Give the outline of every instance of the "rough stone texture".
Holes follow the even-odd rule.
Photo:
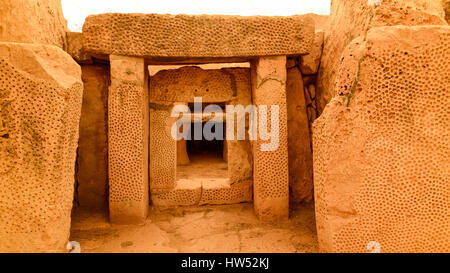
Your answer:
[[[315,35],[314,43],[309,54],[301,57],[301,65],[300,63],[301,72],[303,75],[307,75],[316,74],[318,70],[320,62],[322,55],[324,36],[324,31],[318,31]]]
[[[186,140],[182,139],[184,140],[177,141],[177,165],[188,165],[190,161],[187,152]]]
[[[163,190],[167,191],[175,188],[176,184],[177,156],[177,141],[171,136],[171,128],[176,119],[170,117],[170,112],[173,108],[173,104],[158,104],[151,100],[150,107],[150,161],[149,165],[150,173],[150,185],[152,201],[155,204],[154,195],[159,194],[154,190]],[[154,92],[152,87],[150,87],[150,94]],[[149,81],[154,82],[153,77]]]
[[[256,60],[252,65],[253,104],[259,109],[263,105],[268,105],[267,122],[267,127],[269,131],[272,125],[270,118],[272,114],[271,105],[279,105],[279,142],[278,148],[273,151],[262,151],[260,146],[268,141],[262,140],[258,131],[258,140],[253,142],[254,178],[254,206],[256,214],[259,219],[270,221],[289,218],[289,183],[288,160],[288,145],[286,93],[286,80],[287,76],[286,67],[286,56],[281,56],[277,57],[262,57]],[[261,122],[260,118],[258,121],[258,129]]]
[[[318,249],[314,215],[314,205],[309,203],[291,208],[291,217],[288,221],[268,223],[260,221],[255,217],[252,203],[221,206],[213,205],[207,206],[159,208],[154,206],[145,225],[133,226],[124,226],[110,225],[105,217],[101,214],[83,213],[77,213],[73,215],[73,221],[71,239],[80,242],[83,253],[204,253],[317,253]],[[175,263],[172,267],[179,266]],[[175,270],[167,270],[171,272]]]
[[[82,65],[82,77],[84,85],[83,101],[80,124],[80,133],[78,155],[78,165],[77,180],[78,184],[77,193],[77,200],[81,207],[93,209],[99,209],[106,208],[107,201],[108,179],[107,175],[108,165],[107,124],[107,104],[108,90],[110,79],[110,70],[108,65]]]
[[[253,199],[253,179],[247,179],[249,180],[240,181],[232,184],[225,187],[217,187],[213,186],[209,187],[207,185],[202,187],[202,195],[198,205],[213,204],[218,204],[216,205],[225,204],[233,204],[245,202],[251,202]]]
[[[230,101],[236,92],[235,79],[232,74],[225,72],[228,70],[204,70],[198,67],[186,66],[179,69],[165,70],[158,72],[155,76],[151,77],[150,84],[150,102],[194,102],[194,97],[201,97],[203,103],[214,102],[221,102]]]
[[[448,24],[449,22],[450,24],[450,0],[442,0],[442,2],[445,14],[445,18]]]
[[[327,29],[329,24],[330,18],[330,16],[328,15],[320,15],[312,13],[309,13],[304,15],[304,16],[308,16],[312,18],[315,23],[315,29],[316,31],[323,30]]]
[[[2,0],[0,6],[0,41],[6,42],[29,43],[34,43],[55,45],[61,48],[65,49],[67,24],[63,14],[60,0]]]
[[[312,162],[311,139],[306,101],[304,91],[302,76],[297,65],[293,66],[288,65],[286,93],[287,99],[287,108],[288,144],[290,200],[294,202],[311,201],[313,194],[313,169]]]
[[[368,252],[367,244],[372,241],[379,242],[382,252],[450,252],[450,227],[449,223],[450,207],[450,111],[449,81],[450,49],[450,26],[429,26],[417,27],[396,26],[370,29],[365,40],[357,39],[350,44],[344,52],[336,88],[340,95],[334,98],[314,125],[314,159],[316,215],[320,249],[327,252]]]
[[[83,39],[86,50],[93,53],[106,55],[113,54],[132,56],[141,56],[149,58],[163,58],[170,57],[175,58],[240,57],[276,55],[298,55],[308,53],[312,45],[314,37],[314,21],[311,17],[299,15],[287,17],[242,16],[204,15],[171,15],[149,14],[114,14],[113,13],[88,16],[83,27]]]
[[[92,64],[93,60],[91,56],[86,52],[85,51],[82,42],[82,33],[76,32],[67,32],[67,49],[66,51],[79,63],[88,64]]]
[[[227,141],[227,153],[228,171],[228,175],[231,184],[238,183],[248,180],[253,180],[253,172],[252,149],[247,137],[247,140],[239,140]]]
[[[147,217],[149,201],[148,168],[148,157],[149,121],[147,72],[143,59],[130,57],[110,55],[111,75],[111,84],[108,97],[108,113],[109,177],[109,198],[110,220],[114,223],[142,223]]]
[[[11,43],[0,43],[0,248],[0,252],[63,252],[68,241],[71,220],[70,216],[74,193],[74,170],[83,90],[80,67],[64,52],[60,48],[53,46]]]
[[[337,76],[337,70],[341,60],[341,55],[346,46],[354,39],[361,35],[364,35],[370,28],[380,26],[407,25],[411,26],[416,25],[447,25],[444,19],[444,13],[440,2],[435,0],[383,0],[381,6],[369,6],[367,0],[333,0],[331,4],[330,26],[325,35],[324,49],[318,76],[317,87],[317,93],[319,112],[321,113],[326,105],[335,94],[334,84]]]

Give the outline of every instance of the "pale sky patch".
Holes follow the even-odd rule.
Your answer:
[[[80,32],[85,19],[88,15],[95,14],[115,12],[122,13],[148,13],[171,14],[208,14],[239,15],[246,16],[255,15],[278,16],[287,16],[297,14],[313,13],[325,15],[328,15],[330,11],[330,0],[225,0],[127,0],[62,0],[62,3],[64,15],[68,22],[70,30]]]

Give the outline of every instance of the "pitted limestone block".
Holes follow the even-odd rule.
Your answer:
[[[322,30],[317,32],[316,32],[315,36],[314,43],[309,54],[301,57],[301,65],[300,63],[301,72],[303,75],[307,75],[316,74],[318,70],[320,62],[322,55],[323,44],[324,38],[324,31]]]
[[[307,115],[309,122],[310,130],[310,134],[312,134],[312,125],[318,115],[317,105],[316,96],[316,91],[315,85],[311,84],[308,86],[304,86],[304,93],[306,101],[307,111]]]
[[[108,176],[107,172],[108,168],[107,119],[107,101],[110,76],[110,70],[108,65],[82,65],[82,78],[84,85],[82,111],[80,123],[80,131],[78,155],[78,165],[77,180],[78,184],[77,193],[77,199],[81,207],[95,209],[99,208],[103,209],[107,207]]]
[[[322,251],[331,252],[368,252],[367,246],[370,241],[379,242],[382,252],[450,252],[450,227],[449,223],[450,207],[450,113],[447,108],[450,103],[449,89],[450,65],[450,26],[429,26],[417,27],[395,26],[370,29],[365,40],[357,38],[345,49],[335,92],[341,95],[334,98],[314,125],[314,158],[316,215],[319,244]]]
[[[67,50],[66,50],[78,63],[91,64],[93,63],[93,60],[91,56],[84,50],[82,42],[82,33],[76,32],[67,32]]]
[[[170,190],[164,189],[151,189],[151,196],[152,204],[156,206],[191,206],[199,204],[202,194],[202,186],[200,181],[179,180],[176,187]]]
[[[60,0],[28,0],[24,1],[10,0],[2,0],[0,7],[0,41],[6,42],[29,43],[33,43],[55,45],[61,48],[65,49],[66,40],[67,22],[64,17]]]
[[[155,76],[151,77],[150,86],[151,93],[150,98],[150,102],[193,102],[195,97],[201,97],[203,102],[223,102],[231,100],[236,92],[236,81],[232,74],[228,73],[224,70],[204,70],[198,67],[189,66],[180,68],[175,70],[165,70],[158,72]]]
[[[445,18],[448,24],[449,22],[450,24],[450,0],[442,0],[442,4],[444,9],[445,14]]]
[[[313,193],[313,169],[312,162],[311,139],[307,112],[307,108],[302,77],[300,72],[298,66],[288,67],[287,76],[287,85],[286,89],[287,95],[287,111],[288,119],[287,123],[288,129],[288,144],[289,166],[289,174],[290,200],[294,202],[311,201]]]
[[[171,128],[176,119],[169,116],[173,106],[172,104],[162,104],[150,103],[150,162],[149,166],[150,170],[150,187],[152,191],[155,189],[170,190],[176,187],[177,155],[177,141],[172,137]]]
[[[269,141],[262,140],[261,136],[258,132],[258,140],[254,141],[253,145],[254,177],[254,206],[256,214],[261,220],[275,220],[288,218],[289,214],[289,184],[287,138],[287,123],[286,80],[287,76],[286,69],[286,56],[278,57],[261,57],[252,64],[253,100],[258,109],[265,105],[268,106],[267,117],[266,121],[268,130],[274,125],[271,124],[272,106],[278,106],[279,112],[279,116],[277,120],[279,126],[278,137],[278,142],[274,142],[269,148],[273,151],[266,151],[262,149],[262,144],[269,144]],[[259,129],[262,121],[261,115],[259,115],[258,124]]]
[[[213,183],[209,182],[204,184],[202,188],[202,192],[201,199],[199,205],[214,204],[233,204],[247,202],[251,202],[253,199],[253,183],[252,179],[248,179],[250,180],[241,181],[230,185],[228,180],[225,185],[225,183]]]
[[[227,145],[227,154],[228,172],[229,184],[240,182],[247,180],[252,179],[253,175],[253,165],[252,152],[250,142],[247,138],[247,140],[242,140],[226,141]]]
[[[186,152],[185,141],[175,141],[171,134],[171,127],[177,119],[169,116],[174,104],[185,104],[194,100],[194,96],[201,96],[204,102],[226,102],[233,105],[241,104],[245,107],[251,103],[250,69],[246,68],[233,68],[206,70],[195,67],[183,67],[178,69],[161,71],[151,77],[150,86],[151,101],[150,106],[151,121],[150,126],[150,154],[150,184],[153,204],[160,206],[189,205],[195,205],[208,203],[221,204],[237,203],[249,201],[252,197],[251,185],[242,182],[251,179],[253,167],[252,163],[251,146],[247,136],[246,140],[224,141],[224,155],[228,164],[228,175],[220,179],[199,178],[193,179],[183,178],[183,174],[177,173],[177,165],[182,166],[188,156]],[[199,199],[205,194],[205,199]],[[233,130],[237,132],[237,125]],[[185,160],[179,160],[181,156]],[[226,197],[227,192],[231,195]]]
[[[314,21],[311,17],[299,15],[284,17],[247,16],[201,15],[172,15],[150,14],[116,14],[110,13],[88,16],[83,27],[83,39],[85,47],[88,52],[107,55],[112,54],[131,56],[140,56],[148,58],[203,58],[265,56],[276,55],[301,55],[309,52],[314,39]]]
[[[351,41],[359,36],[364,35],[371,27],[402,25],[447,25],[444,18],[444,13],[440,1],[432,0],[382,0],[379,6],[373,5],[369,5],[367,0],[335,0],[331,2],[330,19],[330,23],[325,35],[325,40],[323,54],[319,70],[317,85],[317,90],[319,113],[321,113],[326,105],[335,95],[334,83],[338,74],[338,68],[341,61],[342,52]]]
[[[149,109],[146,70],[143,59],[111,55],[110,59],[111,75],[111,84],[108,97],[108,125],[109,167],[109,196],[110,220],[114,223],[142,223],[146,219],[149,201],[148,169]]]
[[[69,239],[71,213],[74,190],[74,172],[83,90],[80,67],[70,56],[56,46],[12,43],[0,43],[0,252],[65,252],[65,246]]]
[[[312,84],[315,84],[317,76],[318,75],[306,75],[308,76],[303,76],[303,84],[304,86],[308,86]]]
[[[328,15],[322,15],[311,13],[307,13],[309,14],[305,14],[305,16],[309,16],[314,20],[315,24],[315,29],[316,31],[320,30],[324,30],[328,28],[330,16]]]

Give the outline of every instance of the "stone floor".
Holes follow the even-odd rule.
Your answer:
[[[225,252],[240,253],[275,252],[300,253],[309,253],[318,251],[314,214],[314,204],[312,202],[291,208],[291,216],[289,220],[272,223],[266,223],[258,221],[253,212],[253,205],[248,203],[242,204],[218,206],[183,207],[160,209],[151,206],[149,218],[143,226],[118,226],[109,224],[106,215],[89,211],[75,210],[73,214],[71,240],[77,241],[81,244],[82,252],[87,253],[177,253],[221,253]]]

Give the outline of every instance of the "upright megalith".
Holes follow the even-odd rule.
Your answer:
[[[69,239],[70,217],[74,192],[74,172],[83,89],[80,67],[70,56],[56,46],[12,43],[0,43],[0,252],[63,252]]]
[[[109,209],[111,222],[121,224],[139,224],[144,222],[147,216],[149,203],[149,173],[148,169],[149,131],[149,107],[147,70],[143,58],[110,55],[111,83],[108,98],[108,117],[109,197]]]
[[[288,142],[286,84],[287,79],[286,64],[286,56],[278,56],[274,57],[261,57],[252,64],[253,103],[258,108],[258,118],[257,127],[266,129],[270,132],[274,132],[278,133],[278,141],[272,142],[265,140],[266,136],[258,128],[258,138],[253,142],[254,172],[254,209],[259,219],[271,221],[283,219],[287,219],[289,215],[289,182],[288,159]],[[266,117],[260,113],[263,106],[267,111]],[[278,117],[275,110],[278,109]]]
[[[0,41],[5,42],[32,43],[46,44],[55,45],[64,49],[66,48],[66,42],[67,22],[63,15],[61,0],[0,0]]]
[[[322,115],[314,124],[314,173],[317,229],[320,249],[327,252],[369,252],[375,246],[382,252],[450,252],[450,227],[449,223],[450,207],[450,111],[449,68],[450,52],[450,26],[428,26],[418,27],[395,26],[370,29],[365,40],[356,38],[344,51],[334,91],[337,95],[326,107]]]

